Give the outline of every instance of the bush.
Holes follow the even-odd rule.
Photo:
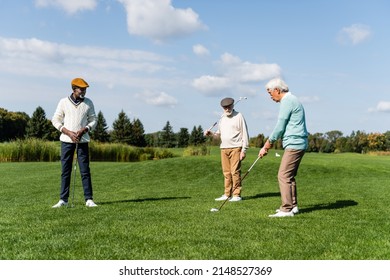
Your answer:
[[[202,145],[198,146],[189,146],[184,150],[183,155],[186,156],[196,156],[203,155],[201,156],[209,155],[210,153],[210,149],[205,145]]]
[[[55,161],[60,159],[60,153],[58,145],[54,142],[49,142],[34,138],[30,138],[25,140],[18,140],[11,142],[4,143],[0,145],[0,161],[26,162],[37,161]]]
[[[44,141],[39,139],[31,138],[32,139],[20,140],[0,144],[0,161],[4,162],[8,161],[19,162],[46,161],[50,162],[60,160],[60,155],[61,151],[60,144],[57,142]],[[131,162],[155,159],[162,159],[174,157],[173,153],[166,149],[152,148],[139,148],[124,144],[112,143],[114,144],[102,143],[92,141],[89,145],[90,153],[90,160],[95,161]]]
[[[154,150],[154,155],[153,159],[159,159],[172,158],[174,156],[172,152],[166,149],[162,149],[159,148],[155,149]]]
[[[155,159],[162,159],[169,158],[173,157],[173,153],[165,149],[145,148],[134,147],[126,144],[113,143],[111,144],[107,143],[91,142],[89,146],[90,150],[91,161],[105,161],[128,162],[141,161]]]

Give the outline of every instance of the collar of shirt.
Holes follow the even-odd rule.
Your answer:
[[[85,100],[83,99],[79,99],[81,98],[75,99],[72,93],[69,97],[69,99],[73,104],[77,106]]]

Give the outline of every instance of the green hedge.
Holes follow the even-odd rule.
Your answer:
[[[60,156],[60,152],[58,144],[54,142],[43,141],[38,139],[31,138],[26,140],[18,140],[10,142],[2,143],[0,145],[0,161],[4,162],[11,161],[16,162],[47,161],[54,161],[59,160]]]
[[[201,156],[209,155],[210,153],[210,148],[205,145],[202,145],[198,146],[189,146],[184,150],[183,155],[186,156],[196,156],[203,155]]]
[[[165,149],[155,148],[142,148],[130,146],[125,144],[113,143],[112,144],[104,143],[91,142],[89,146],[90,148],[90,155],[92,161],[108,161],[121,162],[140,161],[156,159],[160,159],[171,158],[174,156],[173,153]]]
[[[22,162],[45,161],[50,162],[60,160],[60,142],[52,142],[31,138],[31,139],[11,141],[13,142],[0,143],[0,162]],[[173,153],[169,150],[157,148],[140,148],[122,144],[97,143],[92,141],[89,146],[91,161],[108,161],[121,162],[140,161],[156,159],[162,159],[174,157]]]

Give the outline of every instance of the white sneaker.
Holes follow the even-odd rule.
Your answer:
[[[58,203],[51,207],[54,208],[58,208],[68,206],[68,203],[64,201],[61,199],[60,199]]]
[[[224,195],[223,195],[220,197],[215,199],[215,201],[222,201],[228,199],[228,196]]]
[[[231,202],[237,202],[242,200],[243,199],[239,196],[235,196],[230,199],[228,200]]]
[[[295,214],[298,214],[299,212],[299,210],[297,206],[296,206],[292,208],[291,212]],[[276,213],[277,213],[281,211],[280,209],[276,209]]]
[[[94,203],[94,201],[90,199],[89,198],[86,202],[86,206],[89,207],[97,207],[98,205]]]
[[[268,216],[271,217],[293,217],[294,215],[294,213],[292,211],[288,212],[280,211],[275,214],[271,215]]]

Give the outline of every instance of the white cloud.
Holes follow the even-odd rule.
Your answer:
[[[87,46],[79,47],[63,44],[59,44],[41,40],[35,38],[29,39],[24,39],[6,38],[0,37],[0,72],[5,73],[11,73],[19,76],[52,78],[59,79],[68,78],[74,75],[89,74],[87,75],[114,88],[113,81],[117,84],[121,85],[132,86],[136,85],[140,87],[150,88],[154,85],[162,86],[169,82],[167,79],[157,78],[157,74],[168,74],[171,68],[164,64],[172,62],[168,58],[149,52],[134,50],[111,49],[107,48],[91,47]]]
[[[233,74],[232,78],[237,77],[242,82],[256,82],[272,78],[280,75],[280,67],[276,64],[255,64],[248,62],[243,62],[242,64],[233,69],[231,74]]]
[[[193,52],[198,56],[206,56],[210,54],[209,50],[207,48],[200,44],[198,44],[193,46]]]
[[[77,0],[35,0],[35,5],[38,7],[42,7],[44,8],[52,6],[58,8],[65,10],[66,12],[70,14],[74,14],[80,11],[87,10],[92,10],[96,8],[98,0],[81,0],[83,1]]]
[[[342,29],[339,34],[339,41],[342,43],[351,43],[352,45],[356,45],[365,41],[371,36],[371,30],[369,26],[361,24],[354,24],[350,26],[342,28]]]
[[[369,108],[369,112],[386,112],[390,113],[390,102],[386,101],[380,101],[375,108]]]
[[[209,75],[194,79],[192,85],[198,90],[204,93],[217,95],[223,90],[236,90],[245,93],[256,92],[250,84],[277,77],[281,75],[281,68],[276,64],[265,64],[267,63],[260,64],[244,61],[243,61],[238,57],[225,52],[217,63],[220,69],[218,71],[222,73],[217,76],[213,76]],[[254,86],[258,88],[258,85]]]
[[[229,53],[224,53],[221,57],[221,63],[225,65],[236,65],[241,63],[241,59],[240,58]]]
[[[178,104],[178,101],[172,96],[164,92],[154,93],[156,92],[145,91],[144,93],[140,93],[136,94],[136,98],[137,98],[144,101],[145,102],[150,105],[166,107],[166,106],[173,107],[177,104]]]
[[[54,62],[61,62],[65,63],[69,61],[76,60],[83,58],[87,61],[93,61],[93,59],[101,59],[104,61],[111,62],[115,65],[119,62],[136,62],[140,63],[145,61],[152,62],[164,62],[169,61],[169,59],[154,53],[136,50],[130,50],[112,49],[86,46],[82,47],[76,47],[64,44],[59,44],[34,38],[28,39],[21,39],[0,37],[0,55],[4,58],[27,59],[26,64],[30,60],[51,60]]]
[[[276,64],[257,64],[245,61],[241,61],[241,59],[228,53],[226,53],[221,56],[221,64],[223,69],[225,69],[225,74],[229,79],[234,80],[240,83],[253,82],[257,82],[280,76],[281,71],[280,67]]]
[[[157,42],[163,41],[166,39],[184,36],[199,30],[206,28],[199,19],[197,14],[191,8],[183,9],[178,9],[172,6],[171,0],[161,0],[157,1],[153,0],[117,0],[123,4],[127,12],[127,20],[128,30],[130,34],[132,34],[147,37]]]
[[[224,91],[228,90],[230,86],[230,82],[228,78],[224,77],[220,77],[214,76],[205,75],[193,80],[192,85],[198,90],[205,93],[218,94],[223,91]]]

